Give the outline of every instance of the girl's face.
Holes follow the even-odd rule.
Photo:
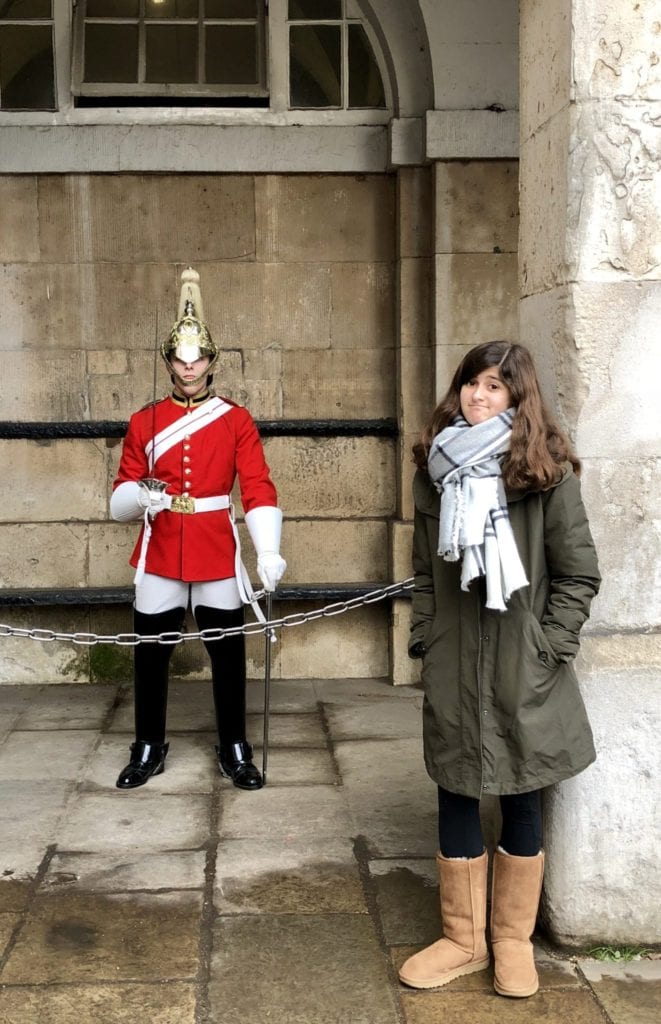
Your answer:
[[[461,412],[466,421],[472,426],[479,424],[495,416],[509,408],[511,401],[511,392],[501,378],[499,368],[495,366],[486,368],[475,377],[469,380],[460,389],[460,402]]]

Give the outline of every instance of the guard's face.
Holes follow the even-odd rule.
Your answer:
[[[210,357],[204,356],[191,361],[186,361],[174,356],[169,361],[175,376],[175,390],[185,397],[193,397],[206,389],[206,377],[205,370],[209,367]]]

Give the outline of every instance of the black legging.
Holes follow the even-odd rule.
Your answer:
[[[479,813],[479,799],[452,793],[438,786],[439,822],[439,848],[444,857],[463,857],[474,858],[482,855],[484,845]],[[499,844],[506,852],[516,856],[535,856],[540,852],[542,841],[541,790],[520,794],[499,796],[503,822]]]

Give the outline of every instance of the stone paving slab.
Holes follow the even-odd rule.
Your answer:
[[[313,714],[304,714],[292,713],[271,715],[269,725],[269,749],[278,747],[321,748],[325,749],[327,745],[326,737],[318,711]],[[262,716],[248,715],[248,734],[255,739],[263,736]]]
[[[435,859],[401,860],[393,859],[370,861],[369,868],[376,890],[376,898],[385,940],[388,945],[398,945],[404,943],[427,945],[437,940],[441,934],[440,908],[438,874]]]
[[[45,988],[33,988],[26,986],[8,987],[0,992],[0,1024],[93,1024],[136,1024],[139,1020],[149,1024],[195,1024],[195,990],[193,985],[178,982],[169,984],[145,985],[118,984],[114,985],[63,985]],[[144,1012],[148,1006],[148,1017]]]
[[[192,888],[203,888],[205,880],[206,853],[202,850],[187,850],[158,853],[153,851],[147,858],[143,853],[131,855],[114,850],[106,853],[87,853],[77,854],[55,853],[41,884],[42,892],[52,892],[76,889],[85,892],[128,892],[136,890],[182,890]]]
[[[335,787],[327,786],[285,787],[267,787],[248,795],[234,789],[228,790],[222,807],[221,832],[227,838],[280,839],[293,836],[322,838],[331,837],[347,838],[353,834],[352,826],[343,793]]]
[[[400,1019],[390,984],[387,961],[378,945],[371,921],[363,915],[265,915],[249,918],[221,918],[215,927],[209,991],[212,1021],[216,1024],[245,1020],[283,1024],[399,1024]],[[251,970],[245,970],[245,951],[251,949]]]
[[[21,919],[21,915],[17,913],[4,913],[0,912],[0,958],[2,958],[5,949],[13,933],[15,927]]]
[[[197,974],[201,894],[192,892],[160,894],[133,894],[126,896],[72,892],[36,897],[3,971],[2,984],[34,984],[140,980],[153,981],[193,979]]]
[[[72,852],[114,852],[124,855],[125,851],[143,851],[150,856],[162,850],[199,848],[206,840],[209,828],[207,802],[201,795],[171,795],[159,791],[157,783],[165,777],[161,775],[150,781],[148,786],[126,791],[116,790],[108,794],[81,794],[59,831],[58,842],[60,849]]]
[[[578,959],[578,966],[613,1024],[657,1024],[661,1019],[661,960],[643,960],[626,963],[603,962],[594,960]]]
[[[10,780],[35,781],[44,779],[46,765],[48,778],[58,780],[74,780],[78,778],[85,763],[98,740],[98,731],[85,730],[24,731],[17,729],[7,737],[0,750],[0,781]]]
[[[346,704],[358,706],[364,703],[371,703],[376,699],[383,698],[389,701],[409,700],[413,697],[421,698],[423,694],[421,687],[411,686],[392,686],[387,680],[372,678],[360,678],[356,679],[344,679],[314,680],[313,684],[318,700],[325,704]]]
[[[413,739],[392,739],[340,742],[334,747],[354,825],[354,834],[364,836],[374,857],[435,856],[437,844],[437,790],[425,772],[420,742]]]
[[[417,696],[408,701],[388,702],[365,699],[357,706],[329,705],[326,710],[330,734],[334,742],[353,739],[380,739],[414,737],[421,746],[422,740],[422,698]]]
[[[322,785],[336,785],[338,780],[332,758],[328,749],[290,749],[283,747],[272,747],[269,741],[267,768],[267,784],[269,788],[273,786]],[[258,768],[262,769],[262,747],[257,743],[254,748],[254,758]]]
[[[527,999],[509,999],[496,995],[493,991],[486,993],[448,991],[443,989],[422,993],[402,993],[402,1007],[406,1024],[534,1024],[569,1024],[606,1024],[602,1011],[590,992],[585,990],[564,991],[560,990],[542,991]]]
[[[0,913],[23,910],[29,898],[30,890],[30,880],[20,880],[5,876],[0,881]]]
[[[16,781],[10,782],[0,782],[0,876],[9,875],[16,877],[34,876],[49,844],[55,840],[57,826],[72,790],[71,783],[63,781]]]
[[[279,714],[292,712],[307,713],[317,712],[319,699],[314,683],[309,680],[272,680],[270,691],[270,707],[272,712]],[[264,706],[264,680],[249,680],[247,684],[247,708],[250,713],[262,713]]]
[[[77,729],[100,729],[115,700],[115,688],[108,686],[58,684],[58,685],[34,687],[26,686],[26,690],[31,690],[30,698],[18,719],[16,727],[22,730]]]
[[[278,839],[221,841],[218,847],[214,891],[214,903],[219,914],[336,913],[368,913],[360,876],[350,841],[335,838],[319,839],[294,836]]]

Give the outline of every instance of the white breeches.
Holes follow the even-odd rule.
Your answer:
[[[219,580],[189,583],[152,574],[145,573],[141,582],[135,589],[135,609],[144,614],[157,614],[175,608],[188,608],[189,600],[193,613],[198,605],[227,610],[239,609],[242,605],[235,577]]]

